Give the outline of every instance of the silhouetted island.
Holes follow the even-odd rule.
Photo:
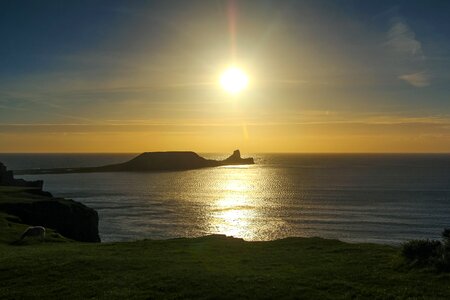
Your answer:
[[[194,152],[188,151],[154,152],[145,152],[130,160],[124,163],[95,167],[71,168],[40,169],[20,170],[14,171],[15,174],[49,174],[72,173],[108,172],[141,172],[164,171],[176,171],[196,169],[229,165],[243,165],[254,164],[253,158],[241,158],[240,151],[236,149],[232,155],[224,160],[213,160],[205,159]]]

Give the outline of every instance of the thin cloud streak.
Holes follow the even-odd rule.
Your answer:
[[[306,121],[302,122],[294,121],[293,122],[279,121],[264,122],[252,121],[246,122],[247,125],[252,126],[270,126],[309,125],[345,124],[385,125],[418,124],[443,125],[447,126],[450,125],[450,119],[443,117],[389,117],[381,116],[379,117],[355,118],[352,120],[340,120],[336,119],[327,121]],[[138,123],[134,122],[126,123],[101,123],[97,124],[75,123],[0,123],[0,127],[83,127],[87,128],[104,127],[132,127],[136,128],[141,127],[175,127],[179,126],[186,127],[237,127],[242,126],[242,122],[237,121],[233,124],[229,120],[225,120],[222,122],[217,122],[213,123],[205,121],[206,122],[191,122],[187,121],[177,122],[144,122]]]
[[[430,81],[429,76],[426,72],[419,72],[415,73],[402,75],[398,77],[399,79],[403,80],[412,86],[421,88],[422,87],[426,87],[430,85]]]

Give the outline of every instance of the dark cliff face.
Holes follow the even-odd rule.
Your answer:
[[[12,202],[0,203],[0,210],[12,215],[19,217],[23,223],[35,226],[42,226],[54,229],[65,237],[84,242],[100,242],[100,238],[98,232],[98,215],[96,211],[80,203],[70,200],[49,197],[47,193],[43,192],[41,197],[28,202]]]
[[[9,194],[0,204],[0,211],[19,217],[21,221],[25,224],[36,226],[42,226],[54,229],[65,237],[84,242],[100,242],[100,238],[98,232],[98,215],[96,211],[80,203],[70,200],[55,198],[48,192],[42,191],[43,181],[26,181],[22,179],[15,179],[12,172],[7,170],[4,165],[0,162],[0,186],[5,186],[12,187]]]

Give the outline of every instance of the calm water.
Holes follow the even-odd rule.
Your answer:
[[[117,241],[150,238],[188,237],[216,233],[230,235],[248,240],[268,240],[291,236],[317,236],[355,242],[371,242],[395,244],[412,238],[437,238],[444,227],[450,227],[450,155],[255,155],[257,164],[252,166],[234,166],[179,172],[143,173],[104,173],[22,176],[26,179],[45,179],[45,189],[57,196],[72,198],[98,210],[100,218],[100,232],[102,241]],[[32,168],[93,166],[124,161],[134,156],[133,154],[22,155],[0,154],[0,159],[11,169]],[[224,157],[219,155],[204,155],[211,158]]]

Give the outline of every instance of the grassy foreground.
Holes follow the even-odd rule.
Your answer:
[[[69,241],[53,233],[45,243],[31,241],[18,245],[10,245],[27,225],[16,224],[15,218],[0,213],[0,299],[40,298],[44,299],[91,298],[117,299],[144,298],[208,298],[212,299],[261,298],[346,299],[350,298],[379,299],[407,298],[450,299],[450,276],[425,270],[410,269],[403,264],[397,247],[370,244],[352,244],[317,238],[291,238],[268,242],[250,242],[222,236],[208,236],[194,239],[152,240],[118,243],[92,244]]]

